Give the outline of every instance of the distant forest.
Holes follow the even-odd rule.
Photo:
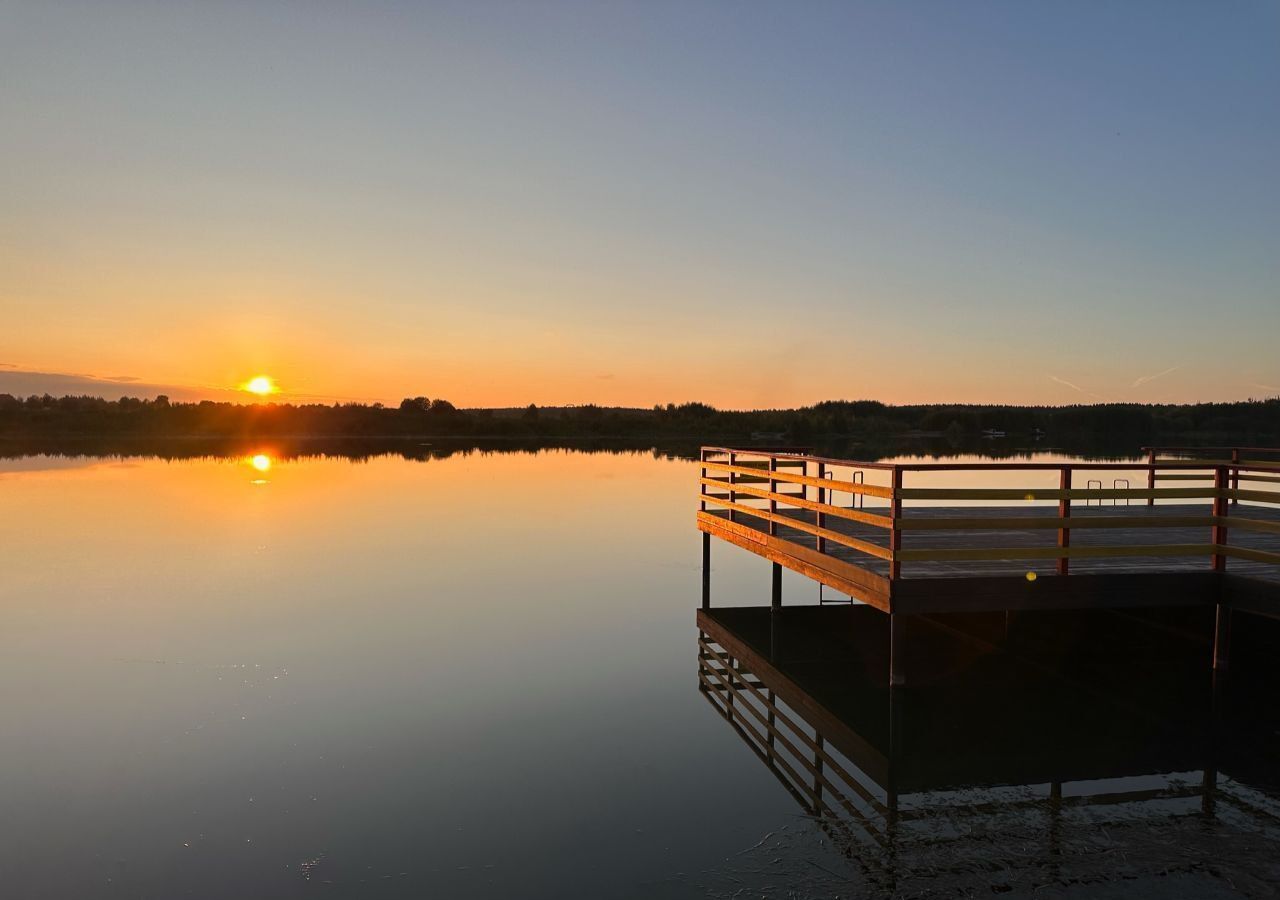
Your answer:
[[[640,409],[587,406],[497,410],[459,409],[446,400],[415,397],[389,407],[381,404],[173,403],[166,398],[108,400],[85,396],[19,398],[0,393],[0,439],[26,446],[127,440],[186,439],[244,440],[470,438],[546,441],[616,439],[628,441],[833,445],[883,446],[918,440],[940,449],[1011,443],[1074,448],[1134,447],[1153,442],[1280,444],[1280,398],[1248,402],[1180,405],[1104,404],[1057,406],[957,405],[889,405],[871,400],[829,401],[798,409],[726,411],[697,402]]]

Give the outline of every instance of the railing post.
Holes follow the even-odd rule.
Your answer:
[[[1070,545],[1070,527],[1064,522],[1059,528],[1057,538],[1057,545],[1060,551],[1066,551]],[[1060,489],[1065,492],[1071,490],[1072,476],[1072,469],[1068,466],[1064,466],[1060,473]],[[1062,519],[1069,519],[1071,512],[1071,502],[1069,496],[1064,495],[1059,499],[1058,510],[1058,516]],[[1063,555],[1057,559],[1056,570],[1058,575],[1069,575],[1069,559]]]
[[[736,482],[736,472],[730,471],[728,481],[729,503],[736,503],[737,497],[733,487]],[[737,461],[737,453],[730,452],[728,456],[730,466],[735,466]],[[728,518],[730,522],[736,521],[736,512],[731,505],[729,509]]]
[[[702,536],[702,586],[701,605],[704,610],[710,609],[710,569],[711,537],[710,533],[703,531]],[[706,466],[708,452],[706,448],[701,448],[700,453],[701,472],[700,493],[700,509],[705,513],[707,506],[705,496],[707,492],[705,481],[709,475]]]
[[[1212,531],[1212,543],[1216,546],[1212,558],[1212,568],[1216,571],[1226,571],[1226,556],[1219,550],[1226,547],[1228,530],[1225,520],[1228,512],[1226,493],[1228,481],[1228,467],[1218,465],[1215,469],[1214,483],[1215,493],[1213,504],[1213,514],[1215,521]]]
[[[701,479],[705,480],[708,476],[708,471],[706,467],[707,457],[707,448],[700,448]],[[707,508],[705,496],[707,492],[707,488],[706,484],[700,482],[700,510],[705,512]]]
[[[769,469],[771,476],[769,483],[769,491],[771,495],[776,495],[778,488],[778,483],[772,476],[777,470],[777,457],[772,454],[769,458]],[[769,500],[769,510],[771,514],[776,516],[777,512],[777,502],[775,497],[771,496]],[[771,519],[769,522],[769,535],[776,535],[778,527],[777,522]]]
[[[1155,466],[1156,458],[1156,448],[1149,448],[1148,455],[1148,473],[1147,486],[1149,490],[1155,490],[1156,474]],[[1148,506],[1154,506],[1155,496],[1149,496],[1148,501]]]
[[[1239,490],[1239,469],[1238,464],[1240,461],[1240,451],[1237,447],[1232,450],[1232,462],[1238,465],[1232,468],[1231,477],[1231,486],[1233,490]],[[1239,503],[1238,498],[1232,497],[1229,505],[1235,506]]]
[[[902,546],[902,535],[899,526],[899,521],[902,515],[902,500],[900,496],[903,478],[901,469],[896,466],[892,470],[890,515],[891,519],[890,548],[894,556],[890,562],[890,580],[901,577],[901,563],[896,557]]]
[[[820,510],[816,512],[815,520],[818,527],[821,528],[825,527],[826,519],[825,514]],[[825,488],[819,487],[817,490],[817,502],[820,504],[826,503],[827,493]],[[818,535],[817,542],[817,548],[819,553],[826,553],[826,539]],[[821,462],[817,462],[817,476],[820,480],[825,477],[825,464]]]

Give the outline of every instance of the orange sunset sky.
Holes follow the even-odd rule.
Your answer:
[[[1274,5],[1153,15],[1141,7],[940,5],[927,16],[902,5],[816,6],[779,22],[766,5],[511,5],[499,16],[465,3],[302,9],[70,3],[25,6],[0,29],[0,313],[0,391],[252,399],[236,387],[258,373],[277,379],[280,400],[382,400],[422,394],[469,406],[708,402],[721,407],[794,406],[831,398],[1030,403],[1227,400],[1280,394],[1275,335],[1280,332],[1280,117],[1280,13]]]

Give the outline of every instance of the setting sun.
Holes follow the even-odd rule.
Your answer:
[[[252,378],[242,386],[244,390],[261,396],[265,396],[277,392],[278,388],[270,377],[264,375],[260,375]]]
[[[261,472],[265,472],[270,470],[272,463],[270,457],[265,454],[259,454],[254,456],[249,460],[253,468]]]

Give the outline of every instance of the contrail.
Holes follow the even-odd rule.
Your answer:
[[[1179,366],[1174,366],[1155,374],[1142,376],[1136,379],[1131,386],[1135,388],[1149,382],[1165,376],[1179,369]]]
[[[1076,384],[1052,374],[1048,377],[1053,381],[1068,387],[1078,392],[1097,399],[1105,400],[1106,398],[1096,393],[1083,388]]]

